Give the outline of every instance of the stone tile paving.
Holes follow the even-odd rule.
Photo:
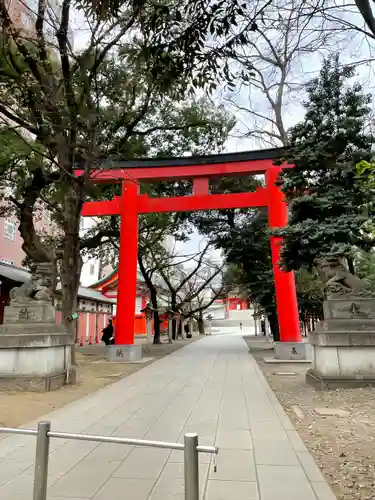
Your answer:
[[[200,454],[200,488],[202,500],[336,500],[308,451],[269,387],[240,335],[213,335],[190,345],[126,378],[44,417],[52,422],[53,430],[181,442],[185,432],[198,432],[201,444],[210,445],[216,443],[220,450],[217,460],[217,472],[213,472],[212,459],[207,455]],[[74,441],[51,440],[48,500],[183,500],[183,453],[176,451]],[[0,441],[0,500],[31,500],[35,437],[12,436]],[[34,422],[25,427],[36,426]]]

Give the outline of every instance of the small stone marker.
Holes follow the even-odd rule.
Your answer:
[[[121,349],[117,349],[116,352],[116,358],[123,358],[124,356],[123,349],[119,348]]]
[[[28,319],[29,313],[28,315],[28,310],[25,306],[25,308],[21,308],[19,311],[19,316],[18,316],[20,320],[24,319],[24,320]]]
[[[350,412],[337,408],[315,408],[315,411],[318,415],[325,416],[348,417],[350,416]]]
[[[296,416],[299,420],[301,420],[305,418],[305,415],[303,411],[297,406],[293,406],[291,407]]]

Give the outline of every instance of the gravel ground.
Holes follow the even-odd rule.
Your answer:
[[[286,364],[265,364],[262,358],[270,356],[270,345],[257,341],[255,346],[251,347],[251,351],[283,407],[289,416],[332,488],[338,500],[375,500],[375,388],[330,390],[324,391],[316,390],[305,383],[305,373],[310,365]]]

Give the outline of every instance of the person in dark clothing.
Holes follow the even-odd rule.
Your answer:
[[[112,324],[112,320],[109,320],[108,324],[102,331],[103,334],[101,340],[106,344],[104,345],[109,345],[113,344],[114,340],[114,329]]]
[[[184,326],[184,330],[186,335],[186,338],[190,339],[191,337],[192,339],[192,334],[191,336],[190,331],[189,325],[187,322]]]
[[[266,335],[266,330],[265,321],[263,318],[261,321],[261,329],[262,335],[266,336],[264,335]]]

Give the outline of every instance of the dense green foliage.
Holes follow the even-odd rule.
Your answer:
[[[375,256],[374,252],[366,252],[358,251],[354,259],[354,264],[356,272],[359,277],[367,281],[370,285],[372,290],[375,292]]]
[[[373,138],[366,128],[369,117],[370,97],[363,93],[362,87],[357,83],[350,87],[349,80],[354,74],[354,68],[340,65],[338,57],[334,56],[324,61],[320,74],[307,85],[308,100],[304,104],[306,114],[304,120],[289,130],[289,145],[285,159],[296,168],[284,170],[282,177],[282,186],[290,205],[289,227],[279,232],[285,239],[283,250],[283,259],[287,269],[297,269],[304,266],[310,267],[315,263],[317,258],[328,255],[351,256],[355,247],[370,248],[373,244],[365,228],[368,215],[362,210],[363,196],[359,180],[356,175],[356,165],[359,160],[365,160],[370,157]]]

